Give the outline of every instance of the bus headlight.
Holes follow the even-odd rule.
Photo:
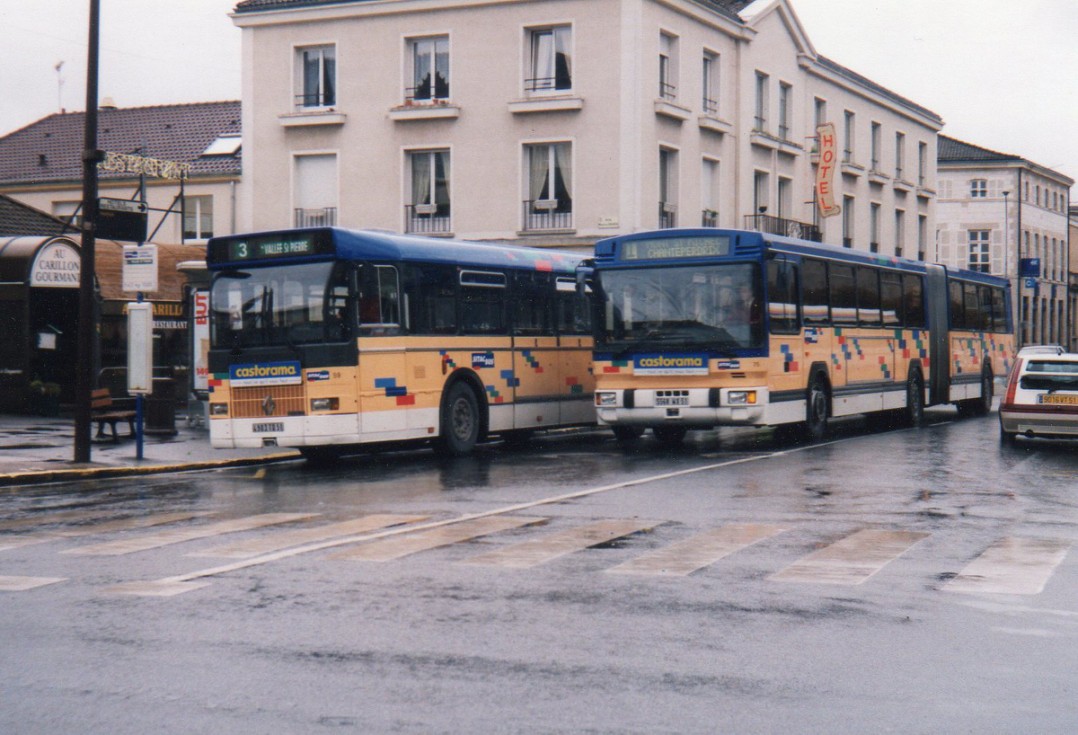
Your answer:
[[[311,399],[311,412],[338,410],[339,406],[339,399],[335,397],[331,398],[317,398]]]
[[[209,414],[212,416],[226,416],[228,413],[228,403],[209,403]]]
[[[617,396],[615,392],[605,391],[600,391],[595,393],[595,405],[601,407],[615,407],[617,404]]]
[[[736,390],[738,391],[729,391],[727,395],[727,405],[736,406],[755,405],[757,401],[756,391],[752,390],[748,391]]]

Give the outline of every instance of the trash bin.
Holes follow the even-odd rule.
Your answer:
[[[175,380],[171,378],[153,378],[153,391],[145,400],[145,416],[144,433],[158,435],[175,435],[177,431],[175,423],[176,414],[175,405]]]

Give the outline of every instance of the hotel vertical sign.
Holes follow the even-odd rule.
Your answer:
[[[841,206],[836,203],[833,183],[837,157],[837,144],[834,123],[823,123],[817,127],[817,134],[819,157],[815,182],[816,198],[821,217],[832,216],[841,213]]]

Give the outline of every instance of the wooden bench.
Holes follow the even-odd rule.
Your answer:
[[[116,443],[119,439],[116,424],[121,421],[127,421],[130,429],[129,437],[135,437],[135,431],[134,422],[136,414],[135,410],[114,410],[112,396],[107,388],[101,388],[92,390],[91,398],[92,420],[97,422],[98,428],[96,438],[107,438],[103,428],[107,424],[111,427],[112,439]]]

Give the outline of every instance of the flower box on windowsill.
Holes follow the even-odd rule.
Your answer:
[[[438,208],[436,204],[415,204],[414,208],[416,215],[432,215],[436,214]]]
[[[546,200],[536,200],[533,204],[533,208],[536,210],[547,211],[551,211],[556,209],[558,205],[558,201],[555,199],[548,199]]]

